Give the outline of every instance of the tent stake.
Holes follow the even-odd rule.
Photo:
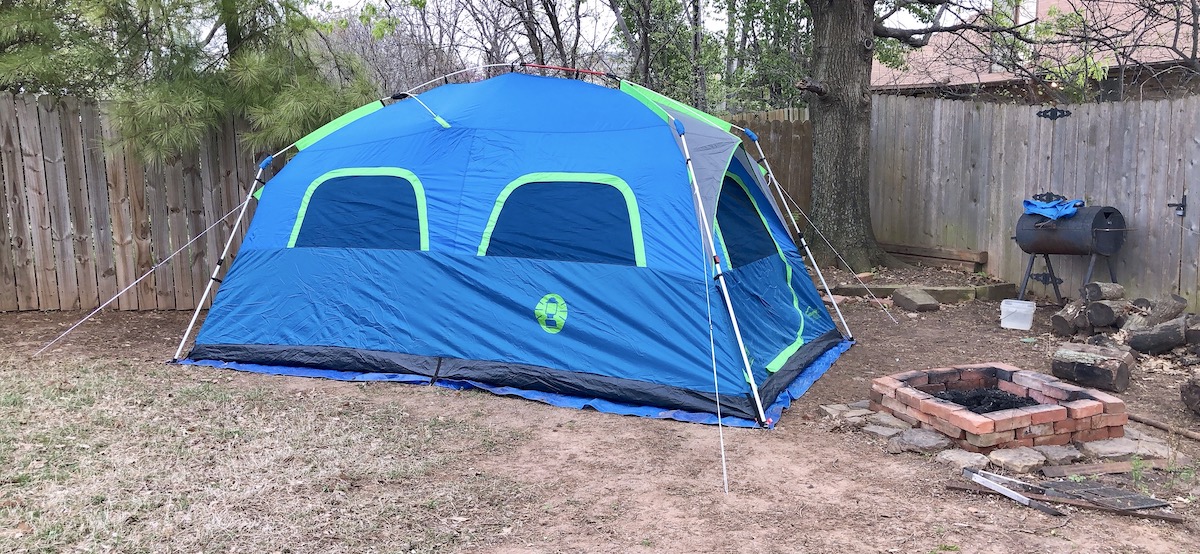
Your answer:
[[[767,420],[758,389],[747,354],[736,315],[720,263],[720,259],[716,254],[711,232],[707,227],[708,217],[701,198],[695,176],[682,122],[672,117],[671,121],[677,134],[680,139],[689,172],[693,195],[700,217],[700,229],[705,241],[715,274],[715,278],[718,282],[732,326],[746,374],[747,379],[750,385],[760,425],[767,426],[771,423]]]

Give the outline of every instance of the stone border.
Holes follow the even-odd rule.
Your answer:
[[[1106,393],[1069,384],[1051,376],[1001,363],[986,363],[904,372],[877,378],[871,382],[870,409],[889,413],[914,426],[935,429],[952,438],[961,449],[985,454],[997,449],[1067,444],[1123,437],[1128,417],[1123,400]],[[946,390],[970,390],[980,388],[995,388],[1036,400],[1039,405],[976,415],[961,405],[934,397],[931,393]]]

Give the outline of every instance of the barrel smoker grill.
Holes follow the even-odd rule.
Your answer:
[[[1083,283],[1091,282],[1098,256],[1105,256],[1111,282],[1117,282],[1111,259],[1120,249],[1124,241],[1126,228],[1124,217],[1119,210],[1111,206],[1079,208],[1075,214],[1069,218],[1051,219],[1041,215],[1025,214],[1020,217],[1017,223],[1015,240],[1020,248],[1030,255],[1018,298],[1023,300],[1036,257],[1042,255],[1045,261],[1047,272],[1032,277],[1045,284],[1052,284],[1057,299],[1060,305],[1063,301],[1058,285],[1063,281],[1055,276],[1049,255],[1090,255],[1089,265]]]

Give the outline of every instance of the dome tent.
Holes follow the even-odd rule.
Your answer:
[[[299,152],[263,187],[253,222],[184,363],[284,374],[359,380],[386,380],[481,388],[564,406],[713,423],[718,412],[730,424],[769,426],[849,346],[820,300],[761,171],[727,123],[626,81],[618,90],[570,79],[510,73],[477,82],[445,85],[389,103],[375,101],[336,120],[296,143]]]

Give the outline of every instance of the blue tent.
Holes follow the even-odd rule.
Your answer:
[[[360,380],[391,380],[485,389],[565,406],[714,423],[718,409],[726,424],[769,426],[849,346],[821,302],[760,169],[726,122],[633,84],[609,88],[577,80],[509,73],[475,83],[443,85],[424,93],[374,102],[345,115],[296,143],[297,153],[263,189],[250,229],[185,362],[281,374]]]

